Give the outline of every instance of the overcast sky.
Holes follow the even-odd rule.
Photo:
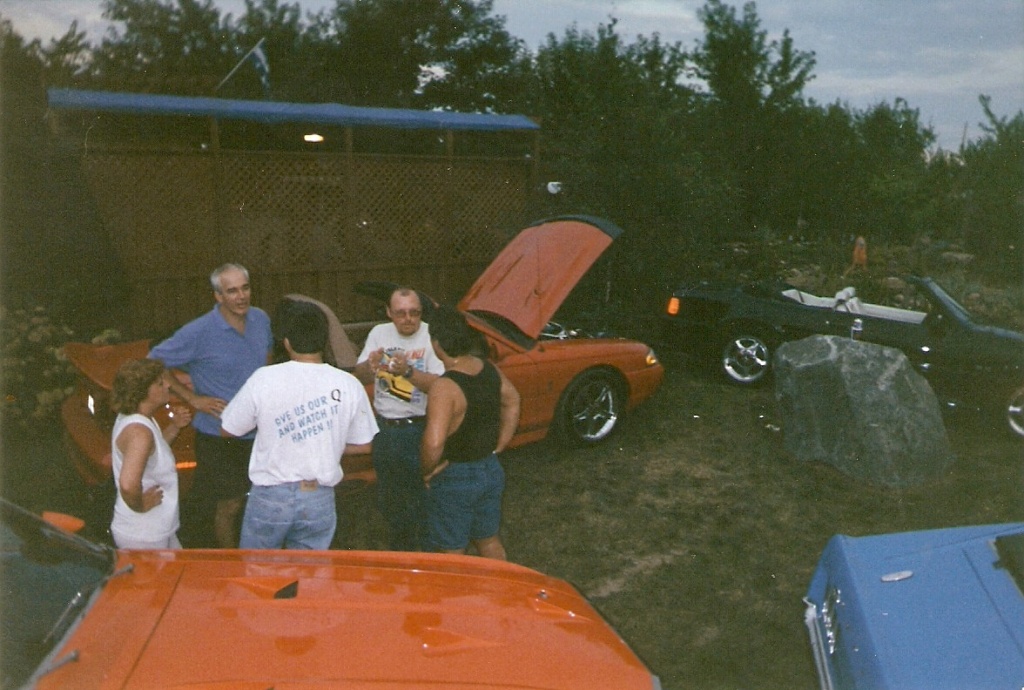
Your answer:
[[[1011,117],[1024,108],[1024,2],[1018,0],[762,0],[755,5],[763,27],[775,39],[788,29],[798,50],[816,53],[815,77],[804,93],[820,103],[844,102],[858,109],[901,98],[920,111],[921,122],[934,128],[944,149],[957,149],[965,133],[969,140],[982,134],[977,124],[984,120],[978,94],[990,95],[996,115]],[[550,32],[560,37],[571,24],[590,32],[613,16],[618,19],[617,32],[629,44],[639,35],[659,34],[663,41],[679,42],[689,50],[702,38],[703,28],[696,15],[704,0],[494,0],[495,13],[506,16],[508,30],[535,50]],[[108,24],[102,20],[99,0],[0,0],[0,15],[10,20],[17,32],[26,37],[47,39],[64,34],[74,19],[93,36],[100,36]],[[214,0],[223,11],[238,14],[244,7],[242,0]],[[312,11],[334,4],[333,0],[298,0],[301,7]],[[740,11],[742,0],[731,2]]]

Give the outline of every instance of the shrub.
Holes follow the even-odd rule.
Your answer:
[[[53,322],[44,308],[6,310],[0,306],[0,366],[2,370],[3,404],[2,410],[5,428],[15,427],[27,430],[36,430],[55,422],[60,403],[73,391],[75,376],[74,370],[64,355],[63,346],[74,335],[70,328]]]

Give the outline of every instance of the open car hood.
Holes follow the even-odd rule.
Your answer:
[[[133,570],[114,577],[64,648],[80,650],[78,660],[44,676],[45,687],[214,688],[232,687],[461,688],[654,688],[657,681],[592,607],[567,583],[523,567],[474,557],[378,552],[220,551],[121,551],[120,568],[131,564]]]
[[[145,358],[149,352],[150,340],[138,340],[130,342],[108,345],[95,345],[87,343],[70,342],[65,344],[64,353],[70,363],[83,375],[97,386],[105,390],[111,390],[115,375],[121,364],[128,360]]]
[[[479,277],[457,306],[464,311],[483,311],[497,314],[513,323],[528,337],[536,339],[572,290],[597,259],[623,231],[608,220],[585,216],[566,216],[542,221],[520,232]]]

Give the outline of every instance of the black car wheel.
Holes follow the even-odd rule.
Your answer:
[[[564,391],[556,410],[555,422],[559,437],[564,442],[574,445],[581,445],[595,443],[607,438],[617,426],[621,411],[624,396],[621,384],[612,373],[601,371],[588,371],[577,376]]]
[[[1007,405],[1007,419],[1010,429],[1017,435],[1024,438],[1024,387],[1020,387],[1011,395]]]
[[[738,384],[751,385],[762,381],[768,372],[771,364],[771,352],[767,340],[760,336],[749,332],[737,332],[733,337],[729,339],[722,350],[721,363],[722,371],[729,380]]]

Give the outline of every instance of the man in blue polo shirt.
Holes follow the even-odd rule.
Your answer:
[[[233,549],[238,546],[238,518],[249,488],[248,465],[254,433],[238,438],[223,438],[220,434],[220,414],[253,372],[269,362],[273,344],[269,318],[265,312],[251,305],[251,290],[248,271],[242,265],[227,263],[214,270],[210,277],[216,304],[211,311],[185,325],[150,351],[149,358],[162,360],[167,367],[182,369],[190,375],[193,388],[189,389],[171,376],[171,389],[196,410],[193,422],[196,433],[195,454],[197,464],[191,489],[182,507],[182,541],[187,546],[214,546]],[[208,541],[211,525],[215,543]]]

